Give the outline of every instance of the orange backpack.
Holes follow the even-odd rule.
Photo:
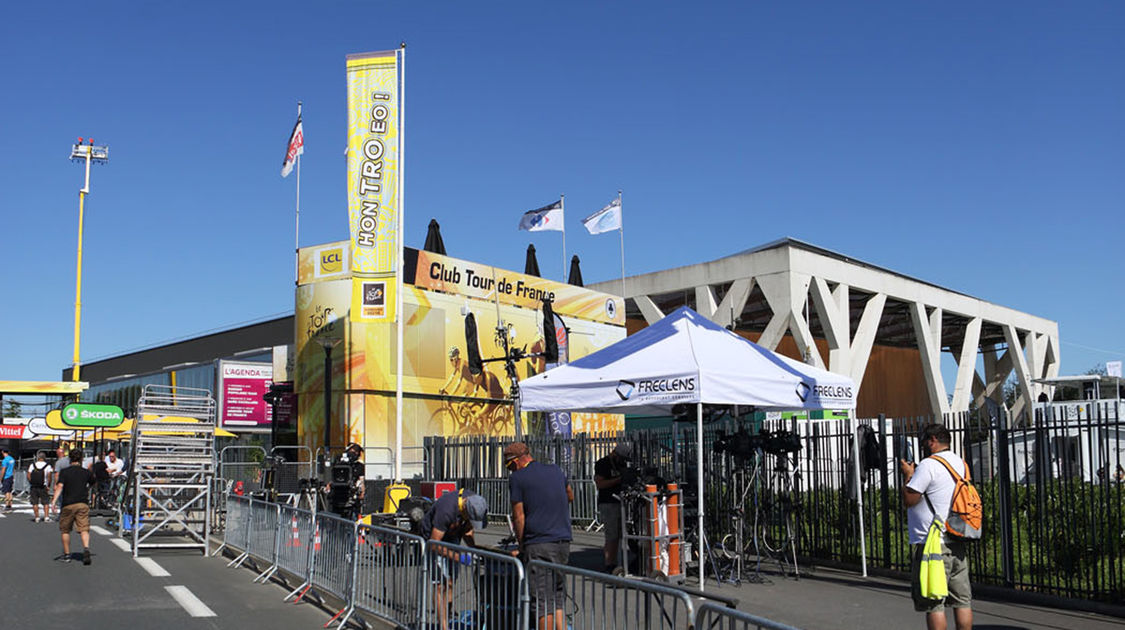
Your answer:
[[[945,522],[946,533],[954,540],[965,541],[979,541],[982,535],[983,515],[983,508],[980,496],[976,488],[972,485],[968,468],[966,463],[966,474],[963,479],[943,457],[931,456],[943,465],[954,479],[955,486],[951,502],[949,515]]]

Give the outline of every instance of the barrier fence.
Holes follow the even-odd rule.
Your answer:
[[[343,628],[357,611],[405,628],[486,628],[490,630],[521,630],[535,626],[535,617],[561,609],[571,630],[645,628],[742,630],[752,628],[789,630],[787,626],[734,611],[707,600],[696,606],[702,594],[655,583],[612,576],[567,566],[535,561],[526,565],[510,553],[429,541],[400,530],[353,522],[339,517],[233,495],[226,496],[227,525],[221,548],[235,556],[228,566],[236,566],[248,557],[269,566],[258,575],[304,580],[285,599],[310,593],[332,596],[341,608],[325,627],[335,624]],[[541,583],[553,586],[536,600],[535,585]],[[565,588],[565,595],[556,596],[555,585]]]

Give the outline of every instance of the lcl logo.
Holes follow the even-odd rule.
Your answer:
[[[320,273],[323,274],[337,273],[342,271],[343,258],[342,251],[337,249],[328,251],[321,254],[320,259]]]

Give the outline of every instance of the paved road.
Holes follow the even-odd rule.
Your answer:
[[[141,564],[112,542],[124,543],[114,536],[91,531],[92,564],[84,567],[79,559],[67,564],[53,560],[61,551],[57,522],[32,523],[30,509],[23,507],[0,516],[0,563],[3,579],[0,588],[0,628],[111,628],[115,630],[191,630],[199,629],[300,628],[312,630],[323,626],[330,616],[310,603],[287,604],[280,601],[287,592],[278,584],[252,584],[253,574],[246,569],[226,569],[226,562],[189,552],[148,553]],[[80,539],[72,534],[72,551],[81,551]],[[104,519],[95,518],[92,523],[104,528]],[[162,575],[150,576],[149,569]]]

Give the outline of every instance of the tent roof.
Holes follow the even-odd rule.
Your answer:
[[[767,350],[727,330],[685,306],[643,330],[593,354],[535,376],[521,382],[521,409],[528,411],[572,410],[647,413],[666,413],[673,405],[698,403],[752,406],[761,409],[842,409],[855,407],[855,387],[852,379],[810,366]]]

